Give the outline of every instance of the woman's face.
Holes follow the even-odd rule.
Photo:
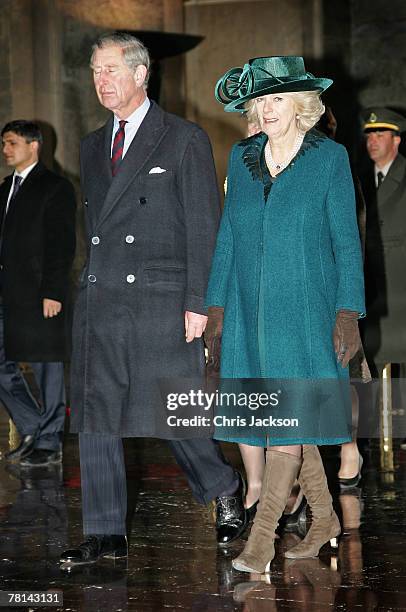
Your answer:
[[[291,130],[296,128],[296,113],[295,104],[292,97],[286,93],[270,94],[255,98],[255,103],[259,124],[263,132],[270,138],[277,138],[285,136]]]

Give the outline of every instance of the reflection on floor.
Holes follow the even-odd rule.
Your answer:
[[[331,483],[336,494],[335,502],[344,526],[344,532],[337,559],[326,550],[316,559],[286,561],[278,554],[269,579],[237,572],[231,568],[231,559],[239,553],[243,543],[238,542],[226,550],[217,550],[209,509],[200,507],[193,501],[185,481],[164,443],[156,440],[129,440],[126,449],[128,468],[131,546],[128,562],[105,561],[66,574],[59,570],[58,555],[69,543],[81,541],[80,483],[76,437],[68,437],[66,441],[64,467],[25,469],[0,461],[0,569],[2,590],[62,590],[64,598],[63,611],[135,611],[143,612],[167,610],[266,612],[280,610],[322,612],[327,610],[362,611],[406,610],[406,507],[405,503],[406,451],[395,451],[395,476],[379,472],[379,450],[365,451],[365,465],[361,487],[339,496],[334,480],[337,464],[336,449],[330,449],[325,457]],[[9,433],[8,422],[2,411],[0,418],[0,448],[3,453],[8,447]],[[278,552],[292,545],[299,537],[294,534],[286,534],[278,543]],[[239,463],[238,452],[234,446],[226,445],[226,452],[232,462]]]

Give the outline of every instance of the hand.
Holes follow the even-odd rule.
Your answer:
[[[358,313],[356,312],[345,310],[341,310],[337,313],[333,336],[334,348],[337,356],[337,360],[343,368],[347,367],[349,362],[355,355],[359,349],[361,344],[358,326]]]
[[[220,370],[221,342],[222,333],[223,329],[224,309],[223,307],[214,306],[208,308],[208,320],[205,333],[205,342],[208,349],[208,354],[207,371],[208,375],[218,374]]]
[[[201,338],[206,327],[207,321],[207,316],[187,311],[186,310],[185,315],[185,334],[187,343],[192,342],[196,338]]]
[[[44,298],[43,301],[43,314],[44,318],[51,318],[58,315],[61,312],[62,308],[62,304],[61,302],[46,298]]]

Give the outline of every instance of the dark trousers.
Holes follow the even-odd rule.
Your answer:
[[[21,436],[37,434],[37,439],[34,447],[43,449],[56,450],[61,449],[66,407],[63,363],[58,362],[30,363],[40,394],[41,406],[34,398],[17,363],[6,359],[4,345],[3,308],[0,303],[0,398]]]
[[[126,474],[122,439],[111,435],[80,433],[79,438],[82,496],[83,531],[85,535],[94,534],[126,534],[127,497]],[[194,496],[199,503],[206,504],[218,496],[232,494],[238,487],[238,475],[232,467],[225,459],[218,444],[210,439],[189,439],[191,440],[170,441],[170,446],[178,463],[185,473]]]

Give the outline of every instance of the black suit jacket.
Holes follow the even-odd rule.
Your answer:
[[[75,249],[75,197],[73,187],[68,180],[50,171],[39,161],[23,182],[5,217],[4,213],[12,181],[12,175],[6,178],[0,188],[0,218],[4,220],[1,253],[2,277],[2,296],[4,308],[4,327],[6,359],[18,361],[61,361],[67,358],[67,334],[66,317],[68,309],[69,277]],[[42,304],[44,297],[62,302],[62,313],[56,317],[43,319]]]

